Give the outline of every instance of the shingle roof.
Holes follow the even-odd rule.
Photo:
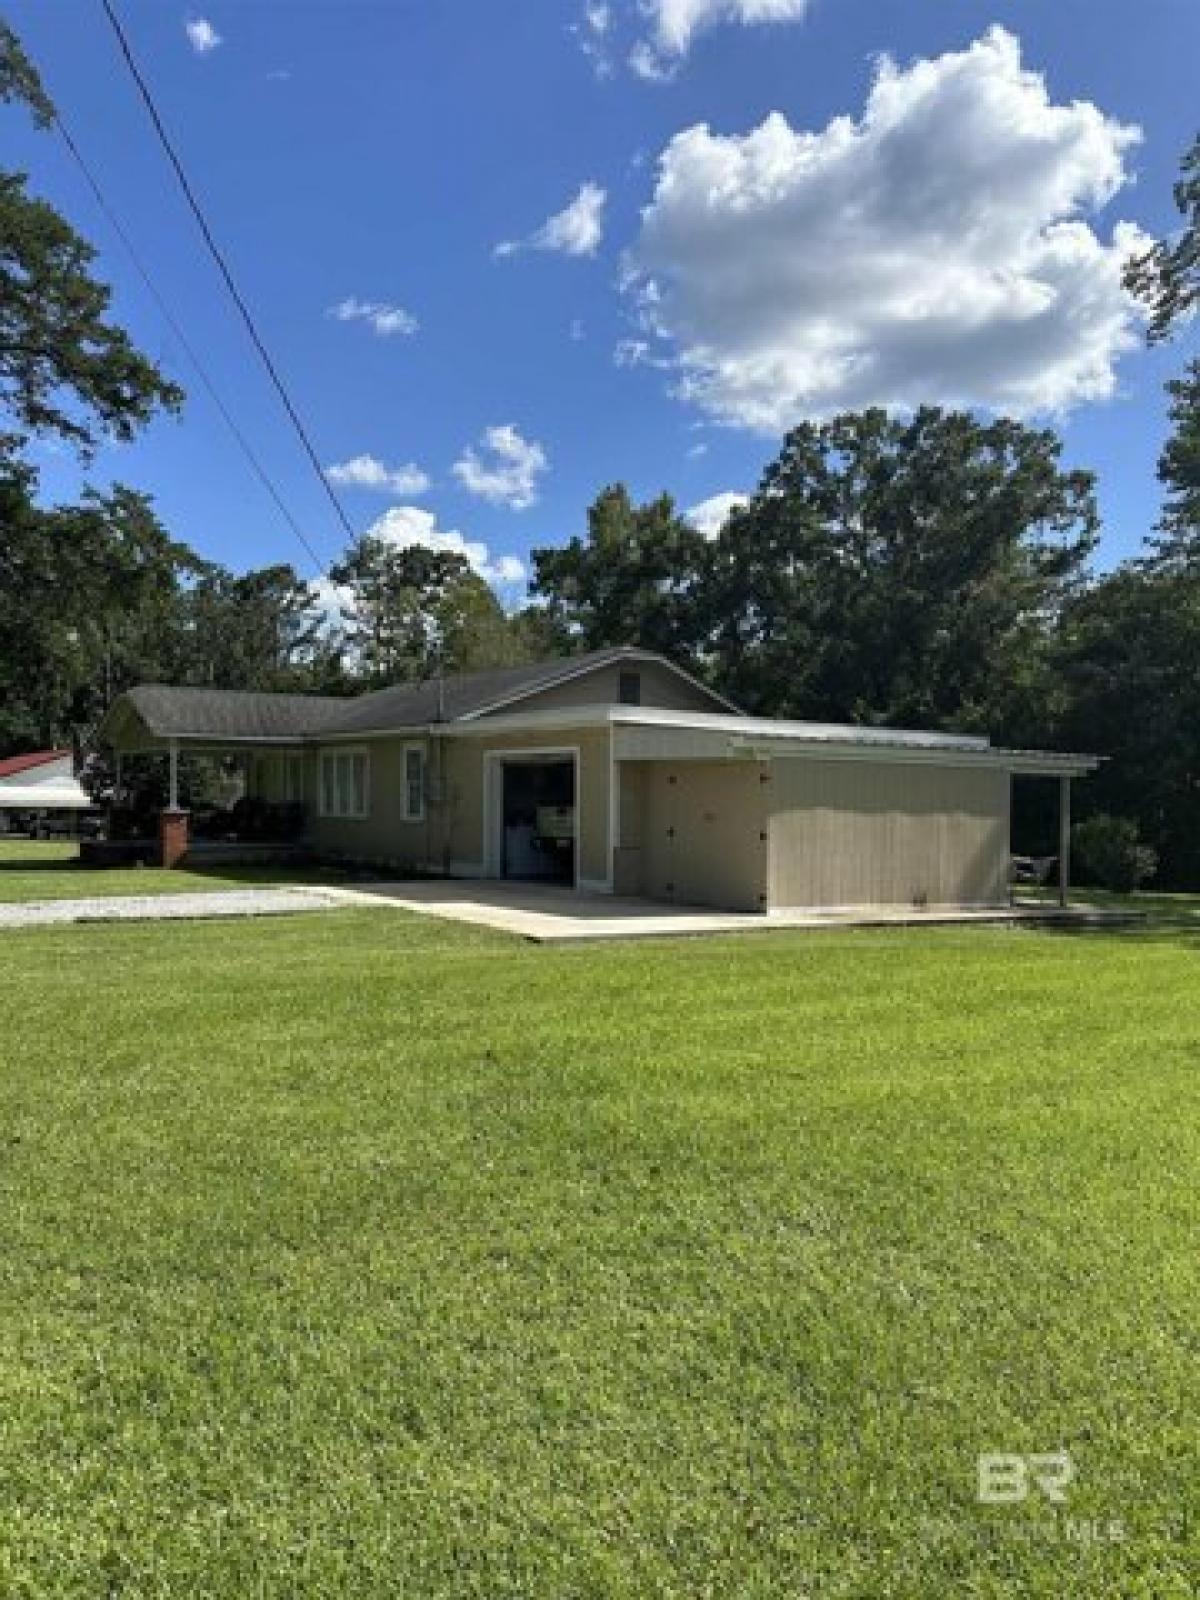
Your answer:
[[[440,686],[435,680],[387,688],[350,699],[147,685],[130,690],[126,698],[148,729],[159,738],[258,739],[300,739],[310,735],[385,732],[470,717],[498,704],[549,688],[580,673],[627,659],[663,659],[650,652],[623,646],[552,661],[445,677]]]
[[[0,759],[0,779],[7,779],[21,773],[71,757],[72,753],[71,749],[55,749],[26,754]]]
[[[328,697],[218,690],[145,684],[130,690],[125,698],[151,732],[159,737],[262,739],[301,738],[308,732],[325,730],[352,702]]]

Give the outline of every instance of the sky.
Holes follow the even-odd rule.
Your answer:
[[[1096,471],[1104,522],[1102,567],[1134,554],[1159,511],[1155,464],[1166,428],[1163,386],[1196,349],[1195,331],[1151,352],[1119,279],[1126,256],[1178,226],[1170,189],[1195,133],[1200,8],[1193,0],[854,0],[198,0],[115,0],[166,124],[355,531],[463,549],[511,605],[521,600],[530,551],[585,532],[587,507],[604,485],[622,480],[639,499],[667,491],[705,527],[754,486],[789,425],[874,403],[902,410],[926,401],[1014,415],[1061,430],[1067,463]],[[12,109],[0,113],[4,155],[96,245],[116,318],[189,394],[181,419],[160,418],[132,445],[107,445],[87,470],[53,445],[34,450],[47,500],[118,480],[150,492],[171,534],[236,570],[289,560],[308,578],[341,553],[346,539],[202,246],[96,0],[10,0],[6,9],[124,229],[319,558],[315,566],[253,473],[61,142]]]

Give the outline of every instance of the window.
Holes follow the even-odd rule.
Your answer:
[[[641,676],[639,672],[633,671],[622,671],[619,675],[619,703],[626,705],[641,705]]]
[[[425,750],[422,745],[408,744],[403,747],[403,820],[410,822],[421,822],[425,816]]]
[[[320,758],[320,812],[323,817],[360,820],[368,816],[368,756],[364,750],[323,751]]]

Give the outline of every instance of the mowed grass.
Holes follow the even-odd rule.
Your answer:
[[[293,882],[327,881],[337,875],[328,870],[298,866],[231,866],[223,870],[190,871],[185,869],[167,872],[152,868],[85,869],[78,864],[78,843],[0,839],[0,904],[84,898],[101,898],[205,892]]]
[[[1082,936],[986,929],[794,934],[548,949],[385,909],[259,923],[81,926],[0,937],[0,1596],[411,1597],[415,1600],[701,1597],[1192,1596],[1196,1577],[1200,941],[1185,929]],[[1063,1520],[1044,1499],[990,1507],[975,1498],[978,1453],[1068,1450],[1077,1470]]]

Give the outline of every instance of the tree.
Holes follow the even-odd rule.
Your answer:
[[[1182,377],[1168,382],[1167,389],[1172,401],[1168,412],[1174,429],[1159,458],[1158,475],[1166,490],[1166,497],[1153,546],[1153,560],[1166,567],[1192,570],[1195,577],[1200,577],[1200,361],[1194,361]]]
[[[1110,758],[1079,792],[1086,809],[1136,820],[1143,838],[1158,852],[1163,884],[1180,888],[1200,888],[1200,830],[1196,829],[1200,782],[1200,584],[1169,569],[1155,570],[1132,562],[1101,580],[1069,605],[1055,648],[1054,670],[1065,697],[1055,736],[1065,747],[1097,751]]]
[[[543,632],[583,651],[630,643],[672,655],[689,655],[698,642],[695,625],[697,593],[706,561],[704,537],[679,516],[669,495],[636,507],[623,484],[604,489],[589,510],[587,539],[573,538],[565,547],[534,550],[534,592],[545,598]]]
[[[703,587],[704,622],[718,687],[757,712],[827,719],[1003,731],[1030,718],[1030,701],[1041,693],[1038,663],[1051,621],[1081,583],[1098,531],[1091,476],[1062,470],[1057,436],[1005,420],[983,423],[969,415],[925,408],[906,421],[874,410],[795,428],[749,504],[731,515],[711,552],[711,572]]]
[[[493,592],[459,552],[435,550],[417,543],[403,548],[368,534],[358,541],[330,572],[331,582],[343,592],[342,613],[352,670],[361,681],[373,686],[424,681],[440,669],[449,672],[474,671],[523,659],[520,639],[511,629]]]
[[[1183,229],[1173,242],[1159,241],[1128,265],[1125,275],[1126,287],[1146,304],[1152,313],[1148,336],[1151,343],[1167,339],[1181,321],[1200,304],[1200,140],[1199,136],[1184,158],[1180,178],[1173,189],[1176,207],[1185,220]]]
[[[52,206],[27,194],[23,175],[0,171],[0,403],[23,433],[53,433],[71,442],[85,457],[94,451],[103,433],[126,441],[159,409],[178,410],[183,392],[135,349],[126,332],[106,319],[112,292],[90,272],[96,252]],[[0,99],[25,101],[39,125],[49,126],[54,110],[11,27],[0,23]]]
[[[182,646],[181,607],[184,586],[201,567],[192,552],[169,538],[145,497],[118,485],[105,496],[89,491],[79,506],[46,509],[32,503],[36,480],[29,466],[0,457],[0,747],[19,749],[80,742],[114,695],[139,679],[164,679],[175,674]]]
[[[225,688],[286,692],[311,689],[315,677],[325,677],[323,621],[315,606],[315,594],[290,565],[280,564],[238,575],[208,564],[184,597],[189,661],[180,664],[187,681]]]

